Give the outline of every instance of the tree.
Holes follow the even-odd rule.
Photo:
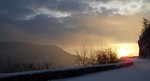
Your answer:
[[[150,21],[148,19],[144,18],[143,19],[143,27],[141,31],[140,37],[142,37],[143,36],[145,31],[150,27]]]
[[[97,52],[97,60],[98,64],[105,64],[110,63],[114,63],[118,62],[118,57],[116,51],[114,51],[114,50],[110,48],[105,48],[107,49],[103,49]]]
[[[95,49],[92,47],[86,46],[88,45],[83,44],[80,48],[81,49],[74,49],[75,52],[77,56],[76,57],[76,63],[81,66],[93,65],[96,64],[96,60]]]
[[[144,58],[150,58],[150,50],[149,52],[150,48],[150,20],[149,20],[145,18],[143,18],[143,30],[142,28],[141,33],[139,37],[138,44],[140,49],[139,50],[139,57]]]
[[[76,57],[76,62],[78,65],[85,66],[92,65],[101,64],[114,63],[118,62],[118,60],[117,53],[113,50],[109,48],[98,50],[95,49],[91,46],[90,46],[83,44],[80,49],[75,49],[75,52],[77,56]]]
[[[27,71],[40,70],[45,69],[49,69],[53,68],[52,65],[54,63],[50,62],[44,61],[46,62],[40,63],[42,64],[38,63],[23,63],[17,64],[13,64],[12,69],[14,69],[10,72],[18,72]]]

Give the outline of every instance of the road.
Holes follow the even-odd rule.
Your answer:
[[[134,63],[134,65],[132,66],[118,69],[112,70],[101,72],[94,73],[85,75],[72,78],[64,79],[52,80],[55,81],[150,81],[150,60],[141,59],[135,58],[128,58],[128,60],[132,60]]]

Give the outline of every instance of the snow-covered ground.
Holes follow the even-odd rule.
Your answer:
[[[141,59],[135,58],[128,58],[128,60],[132,60],[134,63],[134,65],[132,66],[118,69],[112,70],[101,72],[93,73],[77,77],[64,79],[52,80],[53,81],[150,81],[150,60]]]

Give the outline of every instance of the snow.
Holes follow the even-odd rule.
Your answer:
[[[23,72],[9,73],[2,73],[0,74],[0,78],[10,77],[14,76],[27,75],[31,75],[39,73],[47,72],[47,70],[41,70],[37,71],[33,71]]]
[[[77,67],[72,67],[68,68],[56,69],[42,70],[31,71],[23,72],[9,73],[2,73],[0,74],[0,78],[3,78],[15,76],[29,75],[40,74],[41,73],[54,72],[66,71],[71,70],[80,69],[91,68],[98,67],[102,67],[114,65],[118,65],[123,64],[121,62],[119,63],[106,64],[98,65],[85,66]]]
[[[52,80],[53,81],[150,81],[150,60],[146,59],[130,58],[126,58],[129,60],[133,61],[134,63],[134,65],[132,66],[118,69],[106,71],[104,72],[100,72],[88,74],[83,76],[79,76],[77,77],[64,79]]]

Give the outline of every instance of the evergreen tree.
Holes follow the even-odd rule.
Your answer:
[[[143,19],[143,28],[140,35],[138,42],[139,46],[139,57],[144,58],[150,58],[150,21],[148,19],[144,18]]]

